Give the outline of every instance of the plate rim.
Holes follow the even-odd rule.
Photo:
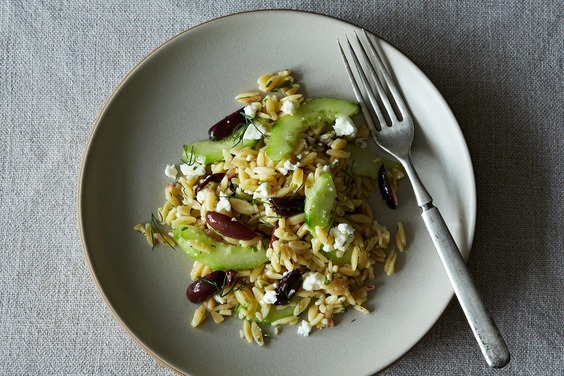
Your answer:
[[[83,202],[85,194],[83,182],[85,178],[85,167],[88,161],[93,140],[100,127],[101,121],[108,108],[118,93],[135,73],[148,60],[160,50],[174,41],[197,29],[224,19],[254,13],[261,13],[266,15],[275,13],[302,14],[340,22],[358,28],[363,28],[362,26],[335,16],[307,10],[284,8],[267,8],[235,12],[219,16],[199,23],[183,30],[160,43],[148,52],[128,70],[113,88],[100,108],[88,134],[80,162],[80,168],[77,180],[76,213],[77,224],[82,252],[90,277],[103,301],[113,318],[128,335],[143,351],[172,372],[183,375],[187,374],[164,359],[146,345],[133,331],[117,311],[105,292],[95,272],[89,250],[84,235],[84,221]],[[465,156],[470,167],[468,173],[471,178],[472,203],[469,207],[470,211],[467,215],[469,219],[468,224],[470,231],[466,240],[468,248],[468,253],[465,258],[467,263],[472,254],[472,247],[475,236],[477,217],[477,194],[474,167],[467,143],[459,123],[443,95],[433,82],[417,64],[400,49],[386,39],[373,31],[365,30],[370,34],[385,42],[401,53],[412,64],[419,70],[428,82],[439,95],[456,124],[455,128],[463,142]],[[376,373],[382,372],[394,366],[404,358],[425,338],[429,335],[432,329],[445,313],[447,309],[454,299],[453,290],[440,311],[441,312],[420,337],[402,354]]]

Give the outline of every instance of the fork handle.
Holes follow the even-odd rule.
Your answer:
[[[473,281],[457,246],[442,216],[437,208],[430,203],[423,207],[422,217],[453,287],[456,295],[469,323],[474,335],[489,366],[496,368],[501,368],[508,364],[510,357],[509,351],[495,323],[487,309]]]

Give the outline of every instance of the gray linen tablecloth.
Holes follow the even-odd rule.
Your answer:
[[[160,1],[151,3],[134,1],[5,1],[0,4],[0,301],[0,374],[130,374],[167,375],[171,372],[145,353],[117,324],[99,296],[85,265],[76,222],[77,178],[87,138],[98,113],[115,86],[135,64],[157,46],[183,30],[219,16],[252,9],[289,8],[320,12],[358,24],[390,41],[415,62],[439,88],[457,117],[470,150],[475,170],[478,195],[478,215],[475,241],[469,265],[476,282],[512,352],[511,365],[500,371],[489,370],[481,356],[458,303],[454,300],[430,333],[397,363],[382,373],[386,375],[494,375],[562,375],[564,371],[563,329],[564,173],[564,7],[562,1],[308,1]]]

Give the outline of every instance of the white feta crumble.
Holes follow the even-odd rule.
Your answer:
[[[293,116],[297,109],[298,109],[299,105],[298,103],[293,101],[287,100],[288,101],[284,101],[281,107],[281,111],[285,114]]]
[[[345,116],[338,116],[333,127],[337,136],[348,136],[352,137],[356,136],[357,130],[353,122],[349,117]]]
[[[265,202],[267,201],[271,194],[271,185],[267,182],[262,182],[264,183],[260,184],[253,194],[253,199]]]
[[[175,179],[176,179],[177,174],[178,172],[175,166],[176,165],[167,165],[164,171],[165,175],[170,178]]]
[[[276,295],[276,291],[272,290],[267,290],[264,295],[262,299],[262,302],[268,304],[273,304],[275,303],[277,299]]]
[[[253,118],[256,116],[256,112],[262,108],[262,104],[259,102],[252,102],[252,103],[244,107],[243,112],[244,110],[245,115],[251,118]]]
[[[223,210],[230,212],[231,210],[231,204],[227,196],[221,196],[216,206],[216,210],[217,212],[221,212]]]
[[[196,199],[199,203],[203,203],[206,199],[208,190],[201,190],[197,193],[196,198]]]
[[[266,128],[261,124],[256,121],[248,125],[243,136],[244,141],[245,140],[257,140],[261,139],[264,134],[266,133]]]
[[[288,160],[286,160],[283,166],[278,168],[279,171],[284,175],[288,174],[289,171],[291,171],[295,170],[300,167],[300,163],[299,161],[294,164],[293,164]]]
[[[366,141],[360,138],[359,138],[355,140],[355,144],[364,149],[368,148],[366,147],[368,146]]]
[[[265,202],[264,201],[263,206],[264,204],[265,214],[267,218],[271,216],[273,216],[277,218],[278,214],[273,210],[271,204],[267,202]]]
[[[194,163],[190,165],[186,164],[184,164],[180,165],[180,169],[182,173],[186,176],[200,176],[205,175],[206,171],[206,170],[205,166],[199,163]]]
[[[304,320],[303,319],[301,323],[298,327],[297,330],[298,334],[305,336],[309,336],[310,333],[312,329],[312,327],[310,323]]]
[[[336,227],[335,227],[330,230],[330,235],[334,236],[334,242],[333,246],[337,251],[337,257],[341,257],[344,253],[353,240],[355,231],[353,227],[349,224],[345,223],[341,223]]]
[[[302,288],[305,290],[310,291],[321,290],[324,285],[325,279],[324,275],[318,272],[310,273],[312,272],[304,274],[304,278],[302,284]]]

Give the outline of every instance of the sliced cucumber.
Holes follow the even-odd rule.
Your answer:
[[[345,147],[345,151],[349,152],[350,154],[347,165],[352,166],[352,173],[361,176],[365,176],[373,179],[377,179],[378,171],[379,168],[382,163],[382,158],[376,154],[366,149],[360,147],[356,145],[349,144]]]
[[[310,187],[306,193],[304,212],[305,214],[305,222],[307,225],[310,232],[314,235],[316,226],[328,229],[333,222],[334,209],[337,193],[332,176],[328,173],[323,173],[315,180],[314,184]]]
[[[288,304],[284,305],[272,305],[267,316],[262,320],[258,320],[255,315],[252,320],[260,324],[266,325],[270,325],[278,320],[293,316],[295,308],[300,302],[301,298],[294,298]],[[237,306],[235,309],[235,314],[238,314],[242,306]]]
[[[351,264],[352,247],[349,247],[341,257],[337,257],[336,252],[338,251],[334,250],[328,252],[322,251],[323,254],[336,265],[342,266],[346,264]]]
[[[361,176],[365,176],[376,180],[378,176],[378,171],[383,162],[386,169],[390,171],[394,168],[404,171],[404,170],[400,163],[383,158],[377,154],[369,150],[353,144],[349,144],[343,149],[351,154],[348,159],[348,165],[353,167],[352,173]]]
[[[289,155],[293,151],[297,145],[299,134],[305,131],[311,126],[324,122],[329,123],[333,123],[338,116],[353,116],[359,112],[359,105],[353,102],[330,98],[318,98],[302,104],[293,115],[287,115],[283,116],[273,124],[272,130],[268,147],[266,153],[273,161],[278,161]]]
[[[236,146],[251,147],[255,146],[258,142],[258,140],[244,140],[239,132],[218,141],[205,140],[192,143],[193,144],[184,145],[184,151],[183,156],[185,161],[194,162],[206,165],[224,160],[223,150],[229,150]]]
[[[238,270],[253,269],[265,263],[268,259],[264,250],[260,250],[254,247],[247,247],[228,244],[216,241],[205,233],[203,230],[197,227],[188,225],[182,225],[177,227],[173,227],[173,233],[174,239],[183,251],[192,258],[210,267],[215,270]]]
[[[285,305],[272,305],[268,314],[260,323],[266,325],[270,325],[274,322],[287,317],[293,316],[295,308],[299,303],[299,299],[293,299],[289,304]]]

